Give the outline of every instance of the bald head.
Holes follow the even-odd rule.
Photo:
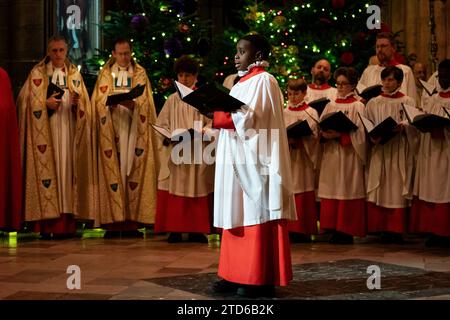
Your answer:
[[[320,85],[327,83],[331,76],[331,66],[329,62],[325,59],[320,59],[322,60],[317,61],[313,67],[312,66],[311,73],[312,77],[315,84]]]
[[[414,64],[413,69],[414,76],[417,82],[419,79],[425,81],[426,77],[426,65],[419,62],[418,62]]]

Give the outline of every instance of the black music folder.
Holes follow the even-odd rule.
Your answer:
[[[126,101],[132,100],[142,95],[145,89],[145,85],[138,84],[132,89],[129,92],[125,93],[121,93],[109,95],[107,99],[106,104],[108,106],[120,104],[121,102]]]
[[[425,113],[416,108],[402,103],[402,106],[404,110],[409,123],[414,126],[420,131],[425,133],[430,132],[434,129],[443,127],[450,126],[450,119],[445,117],[440,116],[433,114]]]
[[[288,138],[299,138],[307,136],[309,136],[313,133],[307,121],[305,120],[300,120],[298,121],[293,123],[286,128]]]
[[[357,94],[367,102],[371,99],[376,97],[380,95],[382,92],[382,85],[378,84],[376,85],[370,86],[363,89],[361,92],[357,89],[356,90]]]
[[[325,115],[319,123],[319,126],[323,132],[324,131],[333,130],[340,133],[348,133],[358,128],[356,124],[351,121],[342,111],[336,111],[338,112],[333,112]]]
[[[61,99],[64,94],[64,89],[63,89],[51,82],[50,82],[47,89],[47,93],[46,95],[47,99],[51,97],[51,96],[56,93],[59,94],[54,97],[57,99]]]
[[[329,99],[324,97],[307,103],[310,107],[314,108],[314,109],[318,112],[319,118],[322,113],[325,107],[330,101]]]
[[[176,89],[181,99],[186,103],[197,109],[200,113],[205,114],[216,111],[233,112],[241,108],[245,103],[229,95],[229,90],[217,83],[208,83],[195,90],[190,89],[177,81],[174,81]]]
[[[362,123],[367,133],[372,139],[376,139],[381,138],[380,144],[384,144],[386,143],[395,136],[399,133],[393,130],[399,125],[393,118],[389,116],[377,125],[376,125],[370,120],[358,113]]]

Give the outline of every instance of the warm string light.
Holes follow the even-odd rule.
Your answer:
[[[360,3],[356,5],[347,1],[347,5],[336,10],[319,6],[315,2],[306,0],[299,4],[288,7],[287,5],[280,9],[267,8],[267,4],[259,1],[245,7],[243,13],[251,31],[268,37],[274,49],[272,54],[270,71],[276,76],[280,83],[285,83],[284,79],[302,74],[308,77],[310,68],[311,60],[320,55],[328,59],[334,68],[339,64],[339,58],[342,52],[353,52],[355,38],[345,34],[339,34],[336,43],[327,43],[328,39],[334,38],[331,34],[335,34],[341,25],[349,24],[357,26],[368,5],[360,0],[355,0]],[[149,28],[151,33],[146,35],[137,33],[134,37],[135,60],[139,59],[149,65],[148,71],[149,75],[161,80],[161,70],[165,70],[163,65],[172,65],[173,61],[177,55],[178,45],[182,46],[183,52],[192,50],[198,42],[200,32],[196,34],[195,25],[200,24],[184,18],[184,13],[180,14],[171,6],[162,4],[169,1],[162,1],[154,7],[161,12],[158,17],[151,19],[153,23],[166,26],[162,28]],[[209,75],[218,78],[223,77],[231,72],[234,72],[232,58],[228,56],[218,59],[209,57],[204,61],[210,61],[204,68],[211,68],[215,60],[215,67]],[[311,19],[318,16],[322,19],[310,25],[316,28],[322,23],[326,34],[330,32],[330,37],[315,37],[313,31],[308,30]],[[243,34],[239,31],[231,31],[224,33],[230,44],[230,48],[225,47],[228,53]],[[167,88],[161,85],[152,87],[161,96],[167,94]],[[148,13],[126,14],[130,17],[137,15],[156,17]],[[167,26],[170,20],[176,26],[172,32]],[[111,24],[117,18],[111,14]],[[104,61],[97,60],[98,65],[104,64]],[[366,36],[362,41],[366,41],[370,37]],[[159,49],[164,46],[164,51]]]

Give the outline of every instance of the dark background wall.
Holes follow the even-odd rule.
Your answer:
[[[45,51],[45,46],[46,40],[52,28],[50,24],[53,21],[47,17],[47,13],[52,11],[53,1],[35,0],[0,0],[0,66],[7,70],[10,76],[16,95],[19,88],[34,64],[42,58]]]

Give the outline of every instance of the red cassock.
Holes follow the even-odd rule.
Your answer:
[[[16,110],[9,78],[6,72],[0,68],[0,229],[10,231],[15,230],[19,230],[22,221],[21,210],[21,196],[22,184],[21,163],[18,126],[16,114]]]
[[[288,220],[280,219],[250,226],[246,226],[223,230],[222,235],[220,254],[218,271],[218,275],[224,279],[232,282],[250,285],[268,285],[285,286],[289,284],[293,277],[288,228]],[[235,129],[233,121],[230,113],[220,112],[214,112],[213,128]]]
[[[158,190],[157,207],[157,213],[155,219],[155,233],[166,232],[183,232],[206,233],[211,233],[210,221],[213,198],[213,194],[208,195],[208,196],[192,198],[174,195],[164,190]]]

